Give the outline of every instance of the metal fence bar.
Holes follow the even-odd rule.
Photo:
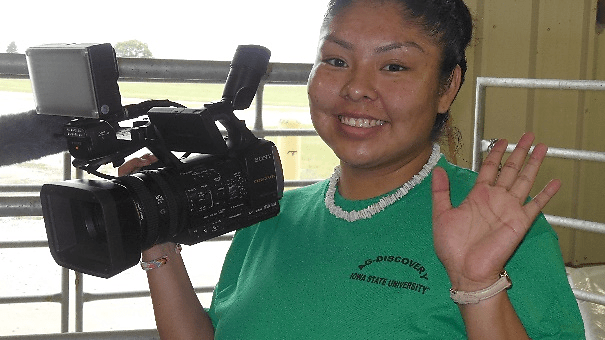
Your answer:
[[[157,330],[134,330],[132,331],[125,331],[97,332],[75,333],[55,334],[33,335],[14,336],[10,339],[21,340],[68,340],[72,339],[81,340],[105,340],[109,339],[116,340],[160,340]]]
[[[605,90],[605,81],[591,80],[573,80],[551,79],[510,78],[485,77],[477,77],[477,84],[486,87],[502,87],[515,88],[538,89],[576,90],[590,90],[601,91]]]
[[[62,297],[60,302],[61,304],[61,332],[66,334],[69,330],[70,285],[69,282],[70,274],[70,270],[66,268],[62,268],[61,281],[61,295]],[[67,180],[71,179],[72,172],[71,171],[71,155],[67,152],[63,152],[63,179]],[[76,172],[76,175],[81,177],[81,172]]]
[[[486,93],[487,87],[498,87],[540,89],[575,90],[605,91],[605,81],[587,80],[530,79],[510,78],[496,78],[478,77],[476,86],[474,131],[473,140],[473,156],[472,169],[478,172],[482,161],[482,152],[488,151],[492,141],[483,139],[484,135]],[[581,230],[605,234],[605,224],[596,222],[569,218],[559,216],[545,215],[550,224]],[[547,156],[551,157],[577,160],[605,162],[605,152],[589,151],[558,148],[549,148]],[[591,293],[576,289],[572,289],[576,299],[600,304],[605,306],[605,295]],[[515,144],[507,146],[507,152],[513,152]]]
[[[0,304],[28,303],[41,302],[61,302],[62,297],[60,293],[55,294],[42,295],[22,296],[13,296],[0,298]]]
[[[66,334],[69,330],[69,298],[70,300],[69,293],[69,283],[70,273],[69,269],[65,268],[61,268],[61,302],[60,300],[61,306],[61,332]]]
[[[558,216],[549,215],[545,215],[546,219],[550,224],[580,230],[605,234],[605,224],[601,223],[583,220],[569,218]]]
[[[15,241],[13,242],[0,242],[0,249],[12,249],[27,248],[31,248],[48,247],[48,242],[46,241]]]
[[[483,141],[484,127],[486,91],[488,87],[522,88],[533,89],[579,90],[605,91],[605,81],[589,80],[570,80],[548,79],[499,78],[487,77],[478,77],[476,82],[475,103],[475,113],[473,143],[473,153],[472,170],[477,171],[481,165],[481,149]]]
[[[555,148],[549,147],[548,149],[547,156],[555,158],[559,158],[577,160],[590,161],[601,162],[605,162],[605,152],[593,151],[580,150],[560,148]],[[480,151],[483,152],[489,151],[492,141],[485,140],[481,140],[481,146]],[[506,152],[512,152],[516,148],[516,144],[509,144],[507,147]],[[533,147],[531,147],[529,152],[533,152]]]
[[[110,300],[128,298],[134,298],[147,297],[151,295],[147,289],[142,291],[133,291],[123,292],[105,293],[99,294],[87,293],[83,293],[82,298],[84,302],[88,302]],[[195,287],[194,290],[196,294],[207,293],[211,293],[215,290],[213,286],[203,286],[199,287]]]
[[[24,54],[6,53],[0,53],[0,78],[29,78],[27,66],[25,56]]]
[[[605,306],[605,295],[588,292],[579,289],[573,288],[572,290],[577,299],[583,301],[589,302]]]
[[[19,185],[3,184],[5,185],[0,185],[0,193],[9,192],[7,193],[22,192],[22,193],[29,192],[33,192],[37,193],[41,190],[41,185],[30,185],[22,184],[24,185]]]
[[[6,197],[1,199],[0,201],[2,205],[0,211],[0,217],[19,216],[42,216],[42,210],[39,196],[18,196],[16,197]]]
[[[85,303],[84,296],[83,279],[84,275],[79,272],[75,272],[75,283],[74,287],[75,293],[75,311],[74,309],[75,317],[75,332],[83,332],[83,322],[84,314],[83,310],[84,306],[84,301]]]
[[[228,75],[230,63],[229,61],[204,61],[192,60],[158,59],[118,58],[118,68],[120,80],[127,81],[156,82],[176,82],[224,83]],[[305,85],[313,64],[277,63],[269,63],[267,75],[265,83],[271,84],[294,85]],[[0,53],[0,78],[16,78],[25,79],[29,78],[25,54]]]

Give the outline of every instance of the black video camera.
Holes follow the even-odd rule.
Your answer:
[[[115,52],[109,44],[71,44],[67,45],[47,45],[28,49],[26,55],[38,113],[77,117],[65,126],[64,132],[75,166],[105,178],[100,180],[73,180],[43,185],[40,195],[50,249],[55,261],[62,266],[95,276],[109,278],[138,263],[141,251],[156,244],[169,241],[191,245],[248,226],[277,215],[283,190],[283,176],[277,148],[269,141],[258,138],[234,115],[234,111],[248,108],[267,69],[270,51],[264,47],[249,45],[239,46],[234,56],[221,100],[198,109],[189,109],[170,101],[149,101],[122,107],[117,83],[118,70]],[[158,165],[117,179],[97,172],[100,165],[111,163],[115,166],[122,164],[125,157],[146,147],[159,159]],[[133,121],[131,127],[122,127],[119,122]],[[217,122],[226,129],[227,137],[223,137]],[[173,152],[184,152],[187,157],[177,158]]]

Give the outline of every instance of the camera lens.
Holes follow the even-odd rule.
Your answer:
[[[132,192],[141,227],[141,231],[140,240],[142,249],[147,249],[156,244],[167,241],[169,237],[177,232],[180,209],[177,198],[179,196],[174,185],[170,185],[161,173],[155,170],[151,170],[138,173],[133,175],[117,179]]]
[[[86,230],[91,239],[97,242],[106,243],[107,241],[106,233],[103,216],[100,206],[98,204],[94,204],[87,202],[76,202],[79,203],[79,209],[76,211],[80,211],[83,224],[86,226]]]

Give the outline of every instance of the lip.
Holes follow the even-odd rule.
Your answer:
[[[366,140],[375,136],[381,131],[388,122],[365,115],[348,114],[343,113],[333,117],[337,123],[338,129],[343,137],[353,140]]]
[[[352,128],[363,129],[370,129],[381,126],[386,125],[387,121],[382,120],[371,117],[365,116],[348,115],[344,114],[337,115],[337,118],[341,124]]]

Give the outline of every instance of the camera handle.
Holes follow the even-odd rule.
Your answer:
[[[238,119],[233,112],[234,111],[232,103],[224,100],[219,102],[207,104],[203,105],[206,109],[203,113],[211,115],[212,119],[221,123],[227,130],[227,138],[226,142],[228,150],[232,152],[244,149],[258,140],[258,139],[246,126],[244,121]]]
[[[159,163],[156,167],[171,166],[180,169],[184,164],[164,145],[166,145],[162,137],[160,132],[155,125],[151,125],[146,128],[147,138],[148,142],[146,146],[158,159]]]

